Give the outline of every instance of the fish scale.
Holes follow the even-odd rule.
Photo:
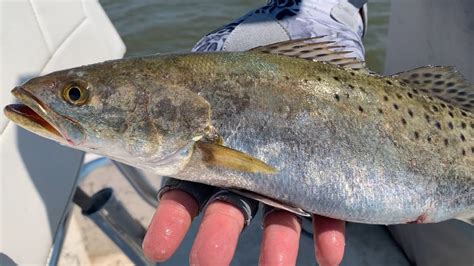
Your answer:
[[[133,166],[181,179],[227,188],[269,204],[303,215],[313,213],[348,221],[382,224],[435,222],[473,213],[474,157],[474,117],[468,105],[472,88],[453,68],[425,67],[388,77],[379,76],[363,68],[363,63],[345,56],[344,48],[330,42],[306,44],[307,39],[256,48],[252,51],[152,56],[111,61],[54,73],[30,81],[13,91],[24,105],[7,107],[5,111],[8,117],[27,129],[71,147],[104,155]],[[73,88],[90,99],[71,100],[67,94]],[[424,83],[425,78],[436,78],[435,82]],[[454,99],[448,91],[454,89],[456,93]],[[46,125],[57,130],[48,132]],[[46,113],[38,105],[47,106]],[[433,91],[428,83],[437,85]],[[35,111],[36,116],[24,115]]]
[[[398,152],[405,152],[413,157],[408,160],[408,166],[419,172],[423,171],[430,173],[434,172],[430,169],[432,164],[423,160],[432,160],[432,152],[438,152],[436,142],[437,139],[443,139],[440,137],[433,139],[432,151],[429,147],[422,146],[423,149],[429,148],[425,151],[421,150],[417,151],[417,146],[424,145],[415,141],[421,137],[422,129],[430,132],[434,130],[426,127],[426,123],[424,128],[420,125],[415,124],[406,126],[408,128],[404,130],[399,126],[402,124],[399,119],[404,117],[403,112],[408,109],[406,106],[414,105],[412,112],[416,111],[420,113],[424,112],[430,104],[431,100],[435,105],[441,102],[422,96],[411,96],[418,99],[413,99],[406,96],[407,100],[400,99],[400,94],[405,92],[407,88],[397,87],[394,85],[397,81],[387,79],[382,77],[374,76],[368,82],[363,80],[363,75],[360,81],[355,76],[360,74],[354,74],[353,78],[348,82],[348,77],[352,75],[345,70],[327,65],[321,66],[317,69],[312,69],[311,73],[307,73],[303,76],[300,75],[299,80],[306,80],[306,84],[317,83],[320,85],[317,89],[319,100],[325,99],[327,102],[323,104],[328,104],[334,92],[338,90],[350,96],[345,103],[341,103],[343,107],[335,113],[348,115],[348,120],[352,120],[356,117],[361,117],[368,116],[366,120],[368,124],[377,121],[383,120],[385,128],[384,136],[389,136],[391,140],[403,148]],[[287,71],[293,68],[286,66],[285,70],[275,75],[282,77],[278,82],[279,84],[287,82],[287,86],[291,87],[299,81],[294,79],[297,74]],[[231,144],[227,142],[231,147],[235,147],[240,150],[247,151],[251,154],[255,154],[258,152],[248,150],[239,143]],[[377,105],[382,107],[382,110],[385,110],[385,114],[380,116],[378,109],[374,109]],[[443,114],[435,114],[430,110],[431,117],[441,119]],[[346,134],[340,139],[354,139],[353,135]],[[245,118],[240,117],[236,119],[236,123],[242,124]],[[218,86],[214,87],[209,92],[223,89]],[[418,152],[424,152],[424,156],[413,156]],[[230,77],[231,73],[223,72],[222,76]],[[301,104],[301,99],[308,98],[304,96],[298,99],[297,105]],[[430,186],[429,182],[426,182],[418,187]],[[416,104],[416,100],[421,101],[426,101],[422,105]],[[258,72],[260,68],[254,69],[250,68],[250,72]],[[268,86],[265,84],[258,84],[257,87],[262,88]],[[432,135],[436,137],[440,135],[440,132],[433,132]],[[218,105],[214,105],[214,112],[220,108]],[[362,112],[359,107],[362,105],[366,105]],[[445,174],[445,170],[439,170],[439,174]],[[289,191],[278,193],[281,194],[291,194]],[[262,80],[269,80],[270,78],[262,76]],[[218,69],[228,69],[224,66],[219,66]],[[221,102],[219,99],[215,99],[210,102]],[[386,102],[383,100],[385,95],[389,98]],[[222,109],[229,109],[227,103]],[[403,145],[403,142],[409,142],[409,146]],[[274,69],[274,67],[264,67],[264,69]],[[352,124],[347,123],[340,126],[342,127]],[[186,64],[192,65],[194,62],[187,62]],[[380,88],[374,92],[379,92],[374,93],[373,88]],[[436,128],[435,122],[430,126]],[[419,136],[417,138],[414,132],[418,132]],[[338,116],[334,121],[341,120]],[[328,211],[325,215],[332,215]],[[321,92],[327,92],[322,96]],[[229,124],[229,121],[225,121],[225,124]],[[225,131],[222,131],[225,139]],[[443,162],[442,157],[438,161]],[[326,68],[326,73],[322,72]],[[293,106],[289,106],[291,111]],[[410,116],[407,111],[406,116]],[[472,182],[468,186],[472,187]],[[416,118],[413,112],[414,120]],[[234,68],[232,71],[237,72]],[[205,83],[210,84],[207,80]],[[427,167],[422,168],[425,164]],[[316,105],[319,103],[311,103]],[[359,139],[359,143],[363,143]],[[211,183],[214,181],[206,181]],[[278,122],[273,123],[278,125]],[[460,184],[461,188],[464,185]],[[244,82],[237,82],[240,84]],[[196,68],[200,68],[198,65]],[[310,131],[308,128],[306,131]],[[366,87],[371,89],[363,88]]]

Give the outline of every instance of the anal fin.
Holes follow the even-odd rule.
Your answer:
[[[465,222],[471,225],[474,225],[474,212],[470,212],[458,215],[455,219]]]
[[[311,216],[311,214],[299,208],[293,207],[277,201],[277,200],[272,199],[267,197],[250,191],[233,189],[229,189],[229,191],[231,191],[242,196],[244,196],[253,199],[270,206],[290,212],[300,216],[309,217]]]

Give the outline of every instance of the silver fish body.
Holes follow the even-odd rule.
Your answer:
[[[330,65],[298,62],[290,68],[291,59],[277,67],[263,58],[258,60],[236,58],[232,59],[257,63],[251,66],[244,66],[247,70],[220,66],[216,69],[233,69],[222,73],[214,72],[214,85],[209,79],[205,87],[195,86],[195,92],[207,100],[212,108],[212,123],[228,146],[256,157],[278,169],[277,175],[245,174],[229,170],[214,168],[210,170],[199,162],[189,164],[187,169],[175,177],[219,186],[249,190],[281,201],[309,212],[355,222],[385,224],[412,222],[435,222],[454,217],[457,213],[473,209],[474,176],[473,129],[473,115],[457,108],[450,111],[441,101],[431,100],[427,96],[417,95],[404,84],[387,78],[352,72]],[[457,130],[449,128],[449,121],[456,124]],[[471,128],[462,128],[467,123]],[[464,133],[464,142],[459,136]],[[453,113],[454,119],[447,113]]]
[[[101,112],[89,111],[96,115],[115,117],[105,107],[115,107],[120,119],[114,125],[104,120],[100,126],[82,115],[78,117],[69,109],[64,115],[81,125],[88,140],[75,145],[75,148],[97,152],[137,167],[187,180],[228,188],[251,191],[305,211],[343,220],[366,223],[384,224],[436,222],[474,211],[474,114],[420,92],[400,80],[349,70],[329,64],[254,52],[154,56],[114,61],[51,74],[49,78],[54,80],[79,79],[90,83],[91,105],[100,102]],[[215,141],[222,138],[226,146],[257,158],[276,169],[276,173],[241,171],[207,163],[207,155],[192,145],[198,141]],[[170,143],[158,156],[153,155],[165,142]],[[32,91],[35,85],[26,83],[22,88]],[[142,147],[128,139],[141,139]],[[169,128],[163,127],[164,122],[178,125]],[[125,100],[133,104],[134,108],[122,105]],[[121,123],[127,123],[126,129],[118,129]],[[167,168],[162,162],[174,162]],[[141,121],[141,128],[131,126]],[[45,119],[54,126],[55,121]],[[174,96],[167,99],[163,94]]]

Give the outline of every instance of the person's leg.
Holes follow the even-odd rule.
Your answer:
[[[355,1],[325,0],[292,0],[278,1],[272,0],[266,5],[250,12],[228,24],[221,27],[203,37],[194,47],[192,51],[199,52],[226,51],[244,51],[255,47],[282,41],[319,36],[327,36],[328,39],[346,47],[353,54],[347,55],[356,57],[364,62],[364,48],[362,42],[362,38],[366,29],[365,0]]]

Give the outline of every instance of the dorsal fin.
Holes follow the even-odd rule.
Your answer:
[[[461,108],[467,111],[474,113],[474,86],[461,75],[454,67],[448,66],[426,66],[393,75],[392,77],[402,81],[417,89],[421,92],[440,99],[447,103]]]
[[[338,45],[333,41],[321,41],[320,39],[327,36],[318,36],[316,37],[292,40],[270,44],[271,45],[261,46],[251,49],[250,51],[274,54],[322,62],[326,62],[343,67],[355,70],[365,70],[365,63],[354,57],[347,57],[347,54],[352,52],[345,50],[345,46]]]

